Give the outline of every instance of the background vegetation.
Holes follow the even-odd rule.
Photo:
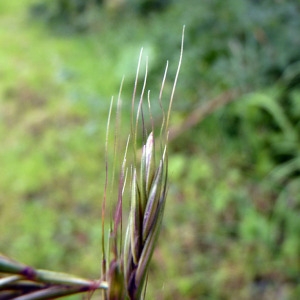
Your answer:
[[[166,84],[166,100],[171,88],[178,59],[182,25],[186,25],[185,52],[174,105],[170,153],[170,187],[162,233],[152,262],[148,291],[148,299],[298,299],[300,295],[300,105],[300,18],[300,7],[297,1],[277,0],[270,1],[245,0],[125,1],[36,0],[8,1],[0,2],[0,141],[0,251],[35,267],[75,273],[90,278],[99,278],[101,258],[101,207],[104,183],[104,141],[108,108],[112,94],[117,94],[121,79],[125,74],[123,128],[129,128],[130,101],[139,50],[142,46],[149,57],[149,86],[155,111],[155,104],[166,61],[170,60],[170,71]]]

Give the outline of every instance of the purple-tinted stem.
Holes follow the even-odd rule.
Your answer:
[[[29,280],[34,280],[36,276],[36,271],[31,267],[27,266],[19,273],[24,276]]]

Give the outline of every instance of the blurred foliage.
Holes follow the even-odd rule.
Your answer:
[[[229,103],[215,110],[170,143],[170,188],[162,234],[149,275],[149,299],[298,299],[300,295],[300,218],[300,53],[300,6],[298,1],[276,0],[253,0],[117,1],[43,0],[5,1],[0,2],[0,73],[1,79],[0,136],[2,143],[0,151],[0,213],[0,251],[36,267],[55,269],[93,278],[99,276],[101,248],[100,214],[104,182],[104,144],[107,114],[111,94],[117,94],[121,77],[125,75],[123,94],[124,117],[121,135],[125,141],[129,126],[130,101],[140,47],[149,58],[148,87],[151,91],[155,121],[159,121],[159,106],[155,100],[159,92],[166,61],[170,60],[169,73],[165,85],[164,104],[169,97],[177,65],[182,24],[186,25],[185,47],[182,68],[175,97],[172,125],[180,125],[190,118],[193,111],[230,91],[238,91],[238,95]]]
[[[70,30],[74,32],[84,32],[92,30],[96,26],[97,28],[101,9],[112,15],[127,14],[131,14],[143,16],[147,16],[152,13],[163,10],[170,4],[171,0],[94,0],[57,0],[53,1],[40,1],[31,6],[31,12],[33,16],[47,22],[53,28],[60,31],[62,28]]]

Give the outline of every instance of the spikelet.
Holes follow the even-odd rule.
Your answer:
[[[142,56],[142,50],[139,60],[133,96],[132,105],[131,134],[127,144],[125,154],[129,149],[133,149],[133,161],[130,165],[126,167],[126,153],[123,161],[119,183],[119,192],[114,221],[110,229],[110,247],[109,252],[112,259],[107,258],[110,263],[109,267],[103,278],[109,282],[109,288],[104,293],[104,298],[108,300],[126,299],[137,300],[142,299],[145,293],[145,288],[150,261],[156,245],[162,222],[166,200],[167,193],[168,171],[167,145],[168,139],[168,125],[176,84],[181,63],[183,47],[184,29],[183,31],[181,53],[172,91],[167,114],[165,114],[162,109],[163,119],[158,140],[159,152],[157,149],[151,112],[150,99],[150,92],[148,92],[148,105],[150,118],[152,122],[152,131],[147,136],[146,132],[143,108],[143,100],[147,77],[147,59],[144,81],[136,115],[133,115],[139,69]],[[122,240],[122,211],[123,195],[126,180],[124,179],[127,168],[130,170],[130,208],[124,244],[118,240]],[[140,124],[142,124],[143,137],[147,137],[141,148],[142,150],[140,162],[138,162],[138,150],[137,141],[138,129]],[[159,98],[159,103],[162,108],[161,97],[168,66],[167,62],[166,70],[163,78],[161,90]]]
[[[131,205],[128,228],[125,240],[124,259],[124,264],[125,280],[127,285],[127,289],[130,299],[140,299],[142,294],[147,273],[148,268],[158,235],[163,215],[166,198],[167,180],[167,166],[166,147],[157,168],[155,168],[154,143],[153,134],[151,132],[143,149],[141,163],[141,172],[145,176],[141,176],[142,180],[139,184],[137,180],[136,169],[133,170],[132,183]],[[145,191],[143,196],[140,190]],[[146,199],[146,202],[142,199]]]

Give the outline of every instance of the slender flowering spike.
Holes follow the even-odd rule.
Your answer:
[[[148,91],[148,104],[152,131],[142,147],[142,151],[140,167],[138,169],[137,154],[137,141],[138,125],[142,122],[143,135],[147,132],[146,127],[145,116],[143,110],[143,97],[146,85],[147,71],[147,66],[142,90],[138,106],[136,117],[132,115],[131,122],[131,131],[133,150],[133,164],[131,167],[130,212],[123,249],[121,257],[112,264],[110,270],[113,272],[108,276],[118,278],[116,283],[122,283],[118,276],[119,266],[123,267],[124,289],[112,289],[111,295],[108,300],[114,299],[115,295],[119,295],[120,299],[141,300],[145,294],[148,269],[156,244],[159,234],[163,217],[166,198],[168,171],[167,151],[168,129],[169,118],[182,57],[182,46],[181,49],[179,63],[167,113],[166,115],[163,111],[163,119],[159,138],[161,149],[163,149],[158,165],[156,163],[156,157],[154,133],[154,124],[151,112],[150,95]],[[134,105],[141,55],[140,55],[132,102],[132,109],[134,109]],[[162,99],[162,91],[166,76],[166,71],[165,73],[159,97],[159,103],[162,109],[161,97]],[[120,297],[124,291],[123,299]]]
[[[154,148],[154,140],[152,132],[148,138],[146,144],[143,148],[141,167],[141,172],[143,172],[140,177],[145,188],[145,200],[146,198],[145,208],[142,209],[141,196],[138,189],[138,185],[136,173],[136,169],[133,170],[132,180],[131,197],[131,208],[125,243],[124,253],[127,255],[124,258],[124,265],[125,279],[127,283],[127,289],[130,299],[140,299],[143,291],[147,274],[148,268],[158,235],[161,223],[166,198],[167,170],[166,146],[158,167],[155,171]],[[146,186],[148,182],[149,187]]]
[[[166,199],[167,182],[168,174],[167,172],[168,164],[166,155],[164,150],[163,158],[162,156],[161,164],[164,168],[164,173],[161,173],[162,185],[159,191],[159,198],[153,217],[151,227],[144,243],[143,251],[142,251],[140,259],[140,263],[136,272],[136,278],[137,286],[143,285],[147,274],[148,265],[149,265],[156,243],[160,230],[163,216]]]
[[[141,262],[138,266],[135,276],[136,284],[139,288],[137,294],[141,295],[139,294],[143,291],[142,290],[146,277],[149,264],[153,253],[160,230],[162,221],[165,203],[164,199],[163,201],[160,202],[159,210],[158,208],[157,212],[158,214],[156,215],[155,224],[151,233],[145,242],[142,254],[141,253],[140,262]],[[163,196],[164,198],[165,200],[165,196]]]
[[[152,222],[152,226],[144,243],[143,249],[140,258],[140,262],[137,268],[135,275],[136,286],[138,287],[137,291],[137,295],[141,294],[145,280],[147,276],[148,268],[156,243],[160,230],[165,207],[166,197],[167,171],[165,174],[163,186],[160,192],[160,196],[159,201],[154,214]]]

